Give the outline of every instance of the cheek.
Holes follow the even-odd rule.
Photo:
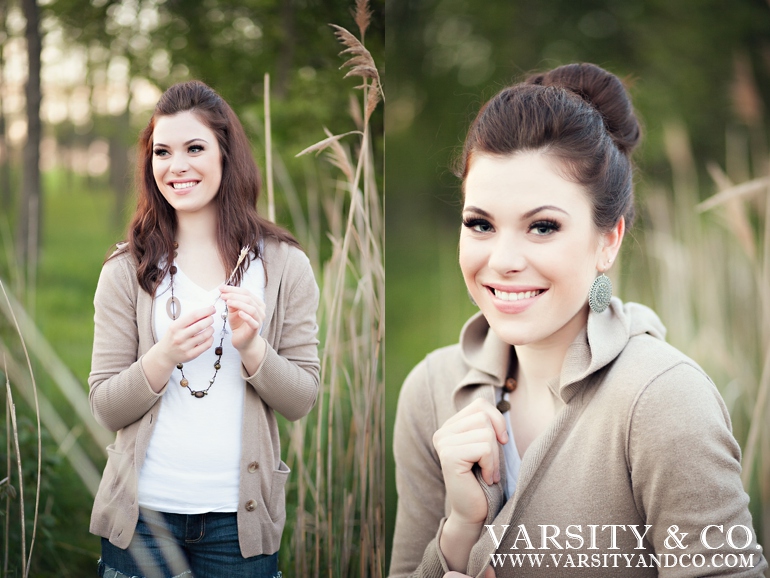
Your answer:
[[[475,275],[482,267],[485,261],[481,244],[472,240],[461,234],[459,246],[459,263],[463,276],[467,282],[472,282]]]

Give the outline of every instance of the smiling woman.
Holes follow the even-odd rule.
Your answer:
[[[89,380],[91,408],[100,424],[117,433],[96,498],[89,529],[103,538],[99,576],[184,576],[279,577],[277,554],[286,517],[284,487],[290,472],[282,460],[275,411],[293,421],[307,414],[315,403],[319,382],[316,312],[319,294],[308,259],[288,232],[262,218],[255,210],[261,182],[244,130],[230,107],[210,87],[196,81],[174,85],[164,93],[139,140],[138,205],[125,242],[105,262],[96,291],[93,358]]]
[[[467,290],[481,311],[466,322],[458,344],[432,352],[410,374],[401,390],[394,432],[399,500],[390,571],[392,576],[537,576],[631,577],[728,575],[760,577],[767,565],[758,546],[740,477],[740,452],[724,402],[710,379],[697,364],[665,342],[665,327],[649,308],[610,297],[607,276],[633,218],[633,177],[630,155],[641,135],[629,98],[618,78],[593,64],[576,64],[558,68],[501,91],[483,107],[470,127],[457,173],[463,182],[464,200],[459,258]],[[739,533],[743,539],[712,542],[705,538],[710,531]]]

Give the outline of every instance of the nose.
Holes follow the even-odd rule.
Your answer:
[[[523,244],[520,240],[516,239],[515,235],[502,233],[497,235],[493,243],[489,257],[488,264],[490,269],[503,276],[522,271],[526,268],[527,260],[523,250]]]
[[[171,160],[171,164],[170,169],[172,173],[177,174],[181,174],[187,171],[189,167],[188,160],[184,154],[174,154]]]

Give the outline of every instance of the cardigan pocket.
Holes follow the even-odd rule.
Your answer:
[[[285,486],[291,471],[283,461],[279,461],[278,469],[273,470],[272,474],[270,494],[269,500],[267,504],[267,510],[272,520],[276,522],[285,519],[286,514],[285,509]]]

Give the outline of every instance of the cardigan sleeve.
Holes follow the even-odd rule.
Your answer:
[[[715,386],[699,369],[686,363],[680,363],[652,380],[640,393],[630,415],[628,434],[627,456],[636,506],[650,528],[647,537],[656,554],[672,554],[694,562],[697,555],[704,556],[705,567],[677,565],[659,568],[659,575],[666,578],[698,576],[720,576],[761,577],[767,565],[757,544],[748,507],[749,498],[741,483],[740,449],[732,434],[729,414]],[[753,556],[752,568],[728,567],[725,556]],[[736,527],[732,540],[740,549],[729,547],[726,537],[731,527]],[[679,537],[679,543],[670,537],[673,533]]]
[[[318,356],[318,328],[316,318],[319,300],[319,292],[309,260],[301,250],[291,247],[281,283],[281,288],[273,322],[281,324],[276,343],[268,343],[264,360],[253,375],[246,375],[242,365],[243,377],[252,385],[265,403],[288,419],[294,421],[308,414],[315,403],[319,387],[320,362]]]
[[[92,412],[99,423],[111,431],[116,431],[140,419],[161,397],[163,390],[157,393],[153,391],[144,373],[138,353],[139,339],[136,308],[137,290],[138,286],[135,278],[130,277],[135,274],[129,264],[127,255],[120,255],[107,260],[101,272],[94,298],[94,337],[91,368],[89,379],[89,399]]]
[[[440,578],[449,570],[438,544],[444,520],[445,500],[445,487],[439,458],[433,446],[432,437],[438,427],[435,408],[431,393],[428,358],[416,366],[406,379],[400,392],[393,435],[393,448],[396,465],[396,480],[398,501],[389,577],[394,578],[409,576]]]

